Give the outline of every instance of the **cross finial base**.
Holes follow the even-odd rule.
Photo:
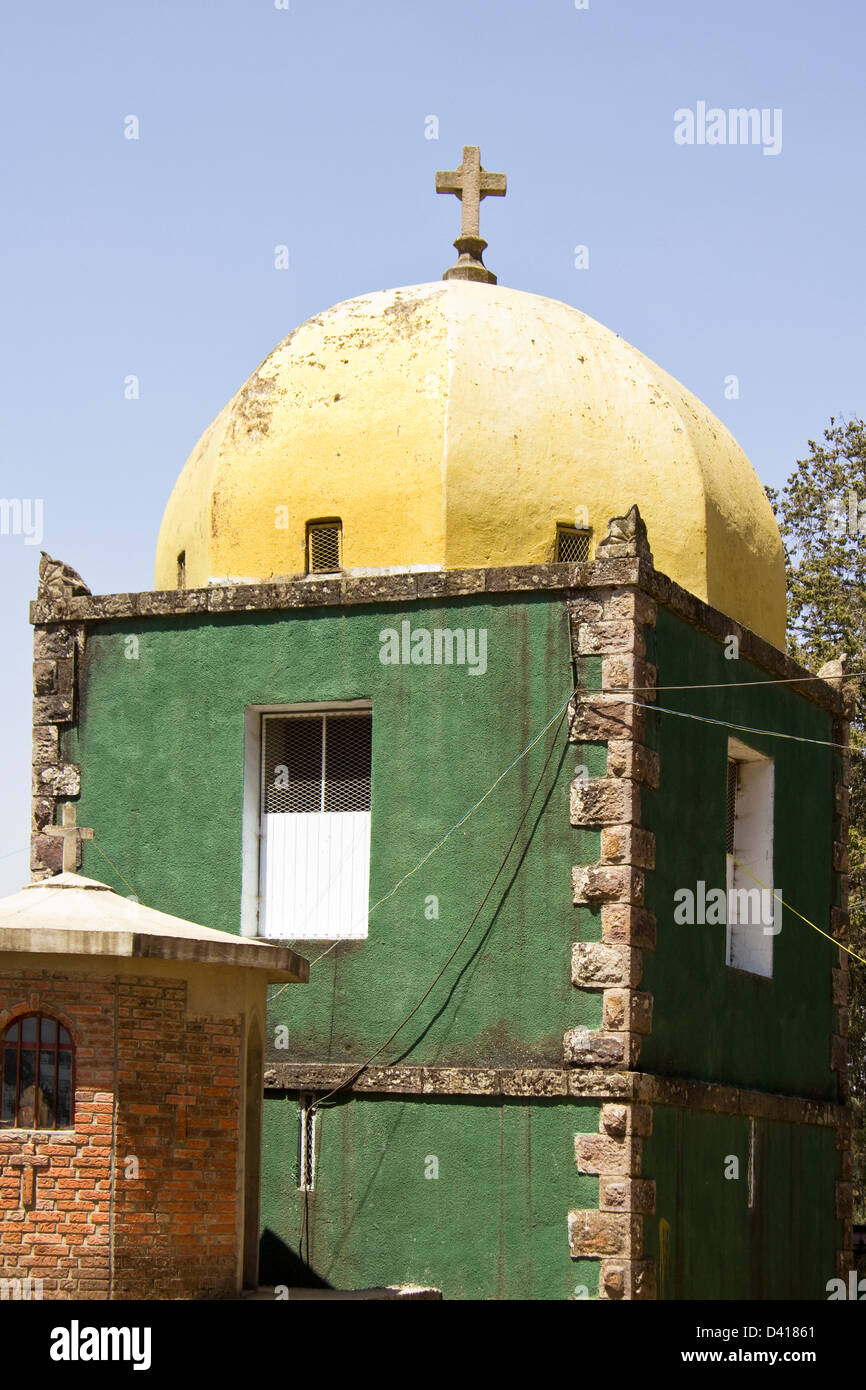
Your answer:
[[[488,244],[482,237],[470,234],[458,236],[453,244],[459,253],[458,261],[442,275],[443,280],[456,280],[473,281],[497,285],[497,276],[483,264],[483,252]]]

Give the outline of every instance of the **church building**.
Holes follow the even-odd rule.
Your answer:
[[[324,310],[287,334],[207,428],[176,481],[157,540],[154,591],[94,596],[72,570],[46,560],[35,605],[33,867],[36,882],[60,871],[59,807],[70,800],[95,838],[78,846],[80,871],[173,916],[298,952],[310,965],[304,989],[270,985],[265,1039],[259,1283],[349,1289],[418,1285],[453,1299],[825,1299],[827,1281],[851,1270],[851,1163],[844,1089],[847,1018],[847,722],[842,692],[786,657],[783,545],[764,488],[732,435],[686,388],[611,331],[571,306],[500,284],[484,264],[479,203],[505,191],[505,176],[484,171],[477,147],[465,147],[461,166],[436,178],[463,206],[457,261],[441,280],[367,294]]]

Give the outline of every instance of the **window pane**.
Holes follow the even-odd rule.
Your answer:
[[[58,1128],[71,1128],[72,1112],[72,1058],[70,1052],[61,1052],[59,1058],[59,1079],[58,1088],[56,1124]]]
[[[369,714],[332,717],[326,718],[325,755],[325,810],[329,812],[369,811],[370,807],[370,785],[372,720]]]
[[[0,1124],[7,1126],[13,1126],[15,1122],[15,1098],[17,1059],[17,1048],[6,1047],[4,1051],[2,1087],[2,1101],[0,1101]]]
[[[59,1029],[59,1041],[61,1047],[71,1047],[72,1043],[71,1037],[66,1029],[61,1026]]]
[[[43,1044],[49,1043],[53,1044],[56,1040],[57,1032],[57,1025],[55,1019],[44,1017],[41,1020],[40,1037]]]
[[[37,1036],[37,1019],[31,1016],[24,1019],[22,1023],[22,1040],[26,1043],[35,1043]]]
[[[53,1128],[55,1121],[56,1094],[55,1087],[55,1058],[53,1053],[43,1052],[40,1058],[40,1085],[37,1093],[38,1111],[35,1123],[41,1128]]]
[[[8,1030],[5,1035],[5,1041],[10,1042],[18,1042],[19,1025],[15,1022]]]
[[[320,715],[312,718],[269,718],[264,721],[264,768],[263,809],[266,814],[278,814],[321,811],[323,721]]]
[[[20,1053],[20,1079],[18,1117],[18,1124],[22,1127],[32,1127],[34,1123],[36,1090],[36,1050],[22,1047]]]

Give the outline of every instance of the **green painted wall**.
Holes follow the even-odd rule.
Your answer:
[[[655,952],[646,954],[642,987],[654,995],[653,1033],[644,1042],[640,1063],[645,1070],[829,1099],[836,1098],[836,1080],[828,1065],[832,1022],[830,969],[838,963],[837,948],[790,912],[784,912],[781,932],[774,939],[774,974],[769,981],[725,966],[726,926],[675,924],[675,891],[704,881],[709,887],[725,888],[725,822],[727,730],[660,712],[647,715],[647,742],[660,753],[661,778],[658,792],[644,791],[643,822],[656,835],[656,868],[647,875],[647,905],[657,916],[658,942]],[[786,901],[827,932],[832,888],[833,751],[828,748],[740,732],[734,736],[775,760],[774,881]],[[788,688],[764,684],[754,689],[659,691],[658,705],[820,741],[833,739],[831,715]],[[658,666],[660,686],[766,680],[766,673],[744,661],[727,660],[719,643],[660,607],[656,630],[649,638],[648,659]]]
[[[472,601],[99,625],[90,636],[83,670],[80,729],[66,739],[65,755],[85,768],[79,817],[98,837],[85,851],[83,871],[164,910],[223,929],[240,928],[244,706],[367,697],[373,701],[373,747],[371,903],[383,897],[471,807],[566,699],[572,686],[568,627],[561,598],[519,596]],[[570,1298],[579,1284],[597,1292],[598,1265],[573,1263],[568,1253],[566,1215],[569,1208],[597,1204],[597,1180],[576,1174],[573,1134],[584,1124],[597,1130],[598,1111],[570,1103],[358,1099],[339,1104],[322,1118],[320,1168],[312,1210],[310,1265],[319,1276],[345,1287],[412,1281],[441,1285],[449,1297]],[[563,1030],[601,1022],[601,996],[580,994],[570,983],[571,945],[580,927],[598,936],[598,914],[578,912],[571,903],[570,868],[599,858],[599,834],[570,827],[567,788],[578,760],[561,727],[551,763],[511,859],[469,939],[422,1009],[382,1059],[509,1066],[560,1064]],[[363,1061],[418,1002],[475,912],[517,827],[551,744],[548,734],[429,862],[371,915],[369,939],[338,944],[313,966],[310,985],[273,989],[268,1055],[276,1060]],[[301,1246],[296,1101],[269,1100],[265,1108],[263,1224],[266,1277],[290,1283],[309,1277],[291,1259]],[[382,665],[379,632],[409,617],[415,626],[486,628],[488,672],[473,677],[465,667]],[[440,1179],[423,1179],[428,1154],[440,1157]],[[313,961],[330,943],[299,942],[299,950]],[[604,771],[604,749],[588,750],[595,774]],[[287,1050],[273,1047],[279,1024],[290,1029]],[[430,895],[438,897],[438,920],[427,915]],[[128,883],[120,881],[98,851],[107,855]]]
[[[571,1260],[565,1218],[568,1209],[598,1206],[598,1178],[578,1175],[572,1157],[576,1132],[598,1132],[599,1112],[596,1105],[553,1101],[442,1099],[358,1098],[325,1111],[318,1120],[315,1190],[306,1198],[297,1189],[298,1104],[292,1097],[268,1100],[265,1107],[263,1219],[267,1282],[291,1284],[293,1264],[279,1246],[301,1251],[319,1277],[337,1289],[409,1283],[439,1287],[447,1299],[566,1299],[597,1296],[599,1262]],[[431,1160],[438,1159],[438,1178],[424,1176],[437,1170]]]
[[[64,736],[64,756],[84,767],[78,822],[95,828],[97,839],[85,846],[83,871],[168,912],[226,930],[240,929],[244,708],[249,705],[368,698],[373,701],[373,753],[371,902],[378,902],[479,798],[565,700],[573,680],[563,599],[520,594],[411,605],[144,620],[92,628],[83,667],[79,728]],[[568,1101],[366,1098],[341,1101],[322,1116],[317,1191],[306,1201],[297,1193],[297,1108],[294,1099],[270,1099],[265,1108],[263,1220],[266,1260],[273,1276],[302,1249],[316,1275],[340,1287],[414,1281],[441,1286],[447,1297],[570,1298],[581,1284],[596,1293],[598,1263],[570,1261],[565,1212],[597,1203],[597,1180],[576,1174],[573,1134],[598,1129],[596,1108]],[[644,1069],[824,1097],[835,1095],[829,1063],[831,945],[786,914],[772,982],[745,977],[724,967],[724,928],[673,925],[674,890],[700,879],[724,885],[725,730],[650,713],[647,740],[661,752],[662,787],[644,795],[644,823],[657,834],[656,872],[648,874],[648,905],[659,918],[659,949],[645,957],[644,987],[655,994],[654,1033],[644,1043]],[[601,938],[600,912],[571,905],[570,868],[599,859],[599,834],[569,826],[568,784],[578,763],[603,776],[607,751],[599,745],[566,746],[563,726],[537,800],[506,868],[468,940],[427,1001],[382,1058],[428,1064],[559,1065],[563,1030],[601,1025],[601,994],[576,992],[570,984],[571,942]],[[267,1055],[273,1060],[364,1061],[413,1008],[477,910],[545,763],[549,734],[507,777],[446,845],[371,915],[368,940],[340,943],[313,965],[311,984],[274,990]],[[709,1287],[718,1275],[720,1238],[699,1233],[735,1197],[704,1174],[743,1137],[734,1124],[697,1114],[668,1152],[664,1119],[651,1141],[643,1171],[660,1182],[660,1213],[678,1240],[699,1240],[698,1254],[681,1253],[674,1293]],[[741,737],[776,758],[777,882],[806,916],[826,922],[831,854],[832,760],[828,749]],[[818,738],[832,738],[829,716],[790,691],[761,687],[751,692],[664,692],[658,703]],[[473,677],[465,667],[381,665],[379,632],[409,617],[414,626],[486,628],[488,672]],[[662,684],[763,678],[744,662],[726,662],[717,644],[661,609],[649,652]],[[811,1131],[789,1143],[803,1177],[796,1201],[814,1178],[821,1217],[769,1206],[784,1250],[784,1223],[799,1222],[812,1260],[829,1248],[835,1155],[826,1134]],[[732,1235],[732,1267],[771,1248],[769,1224],[747,1249]],[[300,942],[300,951],[314,961],[329,943]],[[428,1155],[440,1158],[439,1180],[423,1178]],[[597,681],[600,663],[584,662],[581,676]],[[273,1045],[280,1024],[289,1029],[288,1048]],[[786,1191],[782,1150],[778,1153],[779,1192]]]
[[[746,1118],[655,1107],[652,1136],[644,1142],[643,1169],[657,1184],[656,1215],[645,1219],[644,1255],[657,1260],[658,1297],[668,1299],[827,1299],[826,1282],[835,1276],[835,1252],[841,1241],[841,1225],[833,1219],[834,1184],[838,1161],[833,1130],[759,1121],[755,1131],[753,1207],[749,1208],[749,1166],[750,1122]],[[739,1159],[739,1178],[725,1178],[725,1171],[734,1172],[728,1156]]]
[[[373,700],[373,751],[371,904],[382,898],[474,804],[569,695],[571,674],[566,617],[561,599],[521,598],[417,607],[281,613],[210,619],[98,626],[89,637],[79,733],[66,740],[66,755],[85,767],[78,818],[95,829],[98,847],[86,847],[83,871],[127,891],[98,852],[105,853],[145,903],[196,921],[237,932],[240,918],[244,706],[367,697]],[[560,1064],[562,1033],[569,1025],[598,1026],[601,998],[579,994],[570,984],[570,953],[578,916],[571,902],[570,872],[582,852],[590,863],[600,855],[597,832],[576,833],[568,822],[568,786],[576,761],[562,728],[553,759],[516,847],[468,942],[389,1055],[430,1063],[485,1061],[489,1065]],[[508,846],[544,764],[550,734],[513,770],[477,812],[420,871],[371,915],[367,941],[340,943],[314,967],[309,986],[286,989],[275,1002],[272,1021],[290,1029],[288,1054],[294,1060],[363,1060],[413,1008],[475,912]],[[465,667],[381,665],[379,632],[408,616],[415,627],[474,627],[488,630],[488,670],[475,677]],[[328,945],[301,942],[298,948],[312,960]],[[132,635],[138,636],[138,660],[125,656]],[[439,920],[426,916],[433,895],[438,899]]]

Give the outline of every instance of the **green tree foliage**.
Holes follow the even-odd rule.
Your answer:
[[[785,543],[788,585],[788,645],[792,656],[814,671],[845,652],[846,689],[851,706],[850,827],[849,831],[851,930],[848,945],[866,958],[866,679],[855,678],[866,671],[866,426],[861,418],[840,422],[832,418],[820,445],[809,440],[809,455],[799,462],[782,492],[767,489]],[[849,959],[851,984],[849,1050],[849,1087],[854,1116],[855,1221],[866,1222],[866,1039],[863,1032],[866,1009],[866,967]]]

